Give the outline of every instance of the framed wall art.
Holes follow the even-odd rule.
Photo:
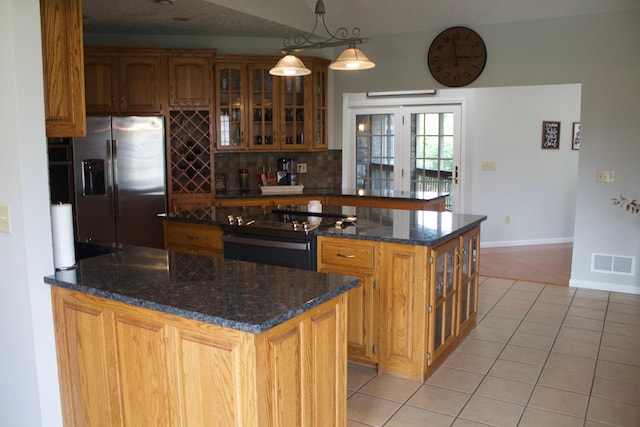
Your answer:
[[[542,149],[559,149],[560,141],[560,127],[561,123],[556,121],[543,121],[542,130]]]
[[[573,122],[572,141],[572,150],[579,150],[580,140],[580,122]]]

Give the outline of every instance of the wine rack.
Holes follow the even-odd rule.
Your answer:
[[[212,185],[211,130],[210,114],[209,110],[193,111],[174,110],[170,112],[170,147],[171,169],[171,188],[173,194],[212,193]]]

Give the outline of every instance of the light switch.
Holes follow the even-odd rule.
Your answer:
[[[0,232],[11,234],[10,211],[8,206],[0,205]]]
[[[610,171],[600,170],[598,171],[597,172],[597,182],[604,183],[611,183],[615,182],[615,175],[614,171]]]
[[[482,170],[489,171],[495,171],[496,169],[496,162],[494,161],[482,161],[481,166]]]

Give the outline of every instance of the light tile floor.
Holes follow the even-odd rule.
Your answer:
[[[478,319],[477,325],[437,371],[423,383],[411,381],[388,375],[377,375],[374,369],[349,363],[348,378],[348,427],[371,426],[397,427],[428,426],[483,426],[586,427],[609,426],[640,427],[640,296],[483,277],[480,284]]]

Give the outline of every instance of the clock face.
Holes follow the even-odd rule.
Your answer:
[[[452,27],[440,33],[433,41],[428,52],[428,66],[431,73],[438,82],[449,87],[459,87],[467,85],[474,81],[482,72],[486,63],[487,54],[485,45],[481,37],[474,31],[465,27]]]

